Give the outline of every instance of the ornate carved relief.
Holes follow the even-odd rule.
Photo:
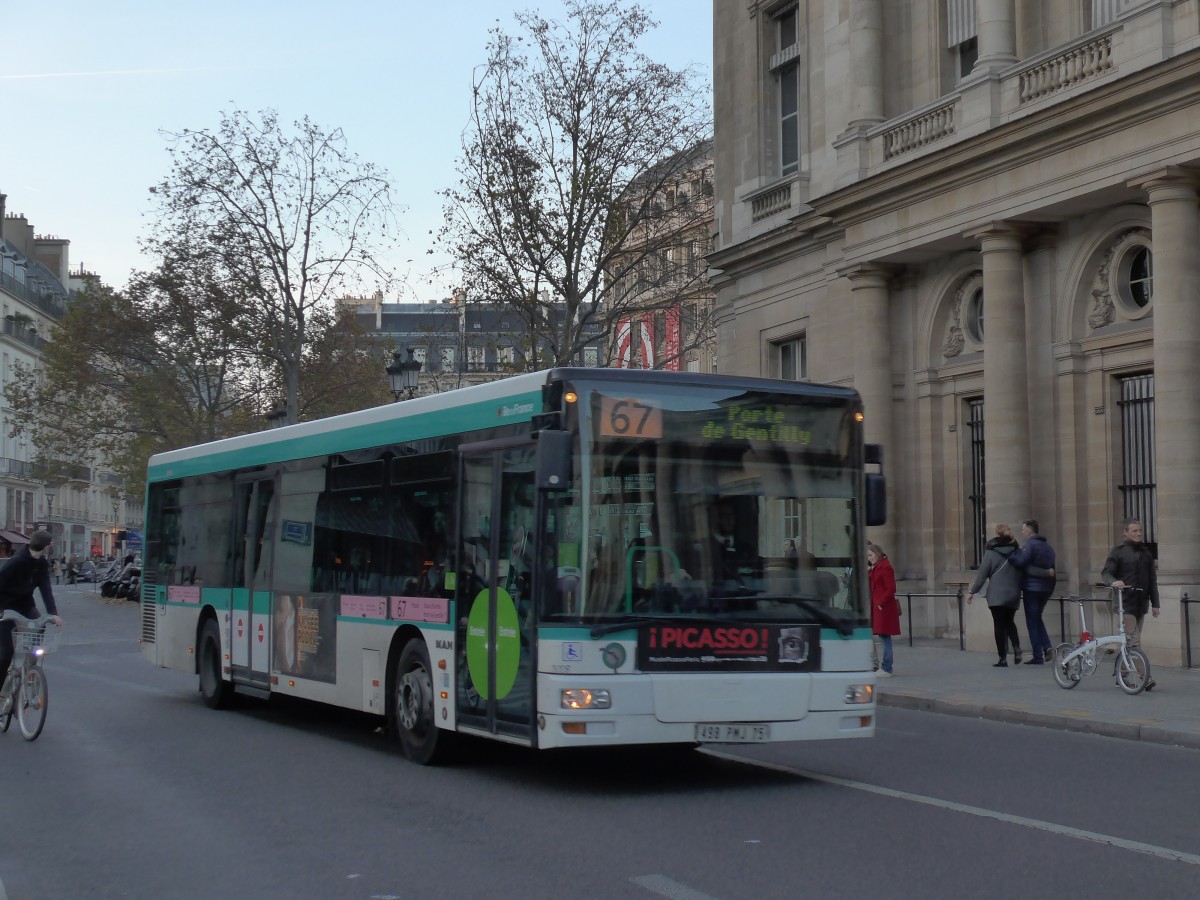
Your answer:
[[[1095,330],[1113,323],[1116,319],[1119,308],[1119,296],[1115,296],[1119,290],[1117,269],[1126,253],[1131,247],[1140,246],[1150,247],[1150,231],[1143,227],[1135,227],[1124,232],[1115,240],[1105,252],[1096,272],[1091,292],[1092,304],[1087,317],[1087,324],[1090,330]]]
[[[979,287],[980,276],[975,274],[962,282],[956,291],[950,308],[946,333],[943,343],[942,352],[944,358],[950,359],[961,354],[966,347],[967,338],[964,332],[961,319],[964,305]]]

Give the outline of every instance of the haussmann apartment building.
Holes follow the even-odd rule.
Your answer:
[[[867,439],[883,444],[889,483],[889,525],[871,531],[895,564],[902,593],[951,594],[970,581],[995,522],[1037,518],[1059,557],[1057,596],[1106,597],[1098,576],[1126,515],[1140,516],[1156,553],[1163,615],[1146,623],[1143,643],[1153,661],[1176,665],[1186,658],[1189,615],[1193,663],[1200,666],[1200,606],[1180,603],[1200,594],[1200,0],[714,0],[715,240],[709,262],[716,290],[720,371],[853,385],[864,397]],[[958,638],[958,602],[945,596],[916,599],[912,624],[918,636]],[[965,610],[968,648],[992,647],[986,603]],[[1060,639],[1058,603],[1045,614],[1053,640]],[[1069,604],[1066,632],[1078,629]]]

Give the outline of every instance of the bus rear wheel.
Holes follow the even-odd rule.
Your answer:
[[[433,673],[427,649],[420,639],[412,639],[404,646],[400,654],[395,673],[391,713],[395,733],[407,758],[419,764],[431,764],[443,757],[449,734],[438,729],[435,722]]]
[[[222,654],[220,628],[215,619],[208,619],[201,629],[198,658],[199,688],[205,705],[213,709],[227,708],[231,703],[233,696],[233,684],[222,679]]]

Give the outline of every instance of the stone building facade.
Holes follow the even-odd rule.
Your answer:
[[[420,365],[417,395],[446,391],[490,381],[546,366],[548,348],[542,345],[536,359],[531,352],[533,342],[519,315],[499,305],[483,302],[470,302],[460,293],[436,303],[385,302],[381,292],[372,298],[345,298],[341,302],[354,308],[357,321],[365,332],[391,340],[399,351],[411,351]],[[597,330],[595,338],[584,347],[574,364],[597,367],[603,360],[603,335]],[[563,314],[563,307],[547,299],[543,301],[549,317]]]
[[[708,259],[716,285],[720,371],[852,384],[865,398],[867,438],[885,445],[891,521],[871,534],[890,554],[905,592],[944,595],[968,581],[994,523],[1036,517],[1059,555],[1057,595],[1105,596],[1097,577],[1127,514],[1142,517],[1157,554],[1163,617],[1147,625],[1144,641],[1152,660],[1176,664],[1187,654],[1185,596],[1200,597],[1200,1],[1181,0],[714,0],[716,250]],[[957,634],[957,604],[950,598],[916,600],[913,624],[917,635]],[[990,647],[991,624],[982,603],[965,611],[968,645]],[[1191,617],[1193,645],[1200,645],[1200,608]],[[1059,636],[1057,605],[1047,615],[1052,637]]]
[[[61,461],[59,468],[67,475],[47,485],[35,464],[37,453],[27,436],[15,436],[10,432],[9,411],[2,392],[17,368],[37,368],[56,323],[63,317],[73,294],[91,275],[69,266],[69,239],[37,233],[24,214],[7,211],[7,195],[0,193],[0,430],[0,556],[7,555],[37,527],[48,527],[54,537],[53,554],[65,559],[116,554],[128,549],[140,550],[141,507],[136,498],[142,487],[127,488],[93,451],[82,447],[77,458]]]
[[[615,255],[607,275],[614,283],[607,319],[611,323],[607,364],[614,367],[696,372],[715,372],[714,292],[708,281],[705,260],[710,252],[714,201],[714,167],[711,141],[707,141],[663,163],[673,171],[656,184],[657,190],[649,194],[638,193],[636,184],[631,187],[632,204],[645,205],[650,212],[622,241],[623,252]]]

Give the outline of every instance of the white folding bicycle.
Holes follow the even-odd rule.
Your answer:
[[[1102,648],[1116,655],[1114,675],[1120,688],[1131,696],[1142,692],[1151,681],[1149,659],[1142,650],[1129,646],[1124,624],[1122,589],[1114,588],[1119,634],[1094,638],[1087,629],[1083,598],[1075,598],[1079,606],[1081,637],[1077,645],[1065,641],[1055,649],[1052,668],[1055,680],[1063,689],[1071,689],[1077,686],[1083,677],[1094,674],[1097,668],[1097,651]]]

